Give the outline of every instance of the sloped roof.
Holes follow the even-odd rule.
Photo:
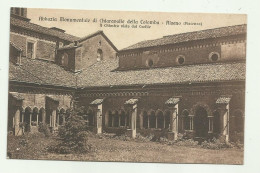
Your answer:
[[[10,45],[14,47],[17,51],[22,51],[22,49],[18,46],[12,42],[10,40]]]
[[[121,51],[134,49],[150,47],[157,46],[172,44],[191,41],[208,39],[211,38],[216,38],[234,35],[245,34],[247,31],[247,26],[248,25],[245,24],[241,25],[237,25],[225,27],[210,29],[197,31],[184,33],[166,36],[163,37],[158,39],[142,41],[130,46],[123,49]]]
[[[76,41],[81,42],[82,42],[91,38],[97,35],[101,34],[105,39],[113,48],[114,50],[118,51],[118,49],[116,47],[111,41],[104,33],[102,30],[99,30],[95,32],[84,37],[80,38]]]
[[[37,84],[50,85],[57,86],[72,87],[76,87],[76,82],[75,78],[74,73],[65,70],[61,67],[57,65],[52,62],[35,59],[23,58],[22,59],[21,65],[17,65],[11,62],[10,61],[9,70],[9,80],[11,81],[15,81],[28,83]]]
[[[19,100],[24,100],[24,98],[20,93],[16,92],[9,92],[9,93],[14,99]]]
[[[72,41],[71,42],[79,39],[80,38],[66,33],[60,32],[56,30],[49,28],[38,25],[27,21],[18,19],[13,17],[11,17],[10,20],[10,24],[17,27],[21,27],[21,28],[29,30],[40,33],[52,36],[57,37],[63,40],[70,41]]]
[[[118,66],[118,60],[103,60],[91,66],[78,75],[78,87],[84,88],[85,87],[99,87],[122,86],[140,85],[159,84],[175,84],[194,83],[213,82],[224,81],[245,80],[246,66],[244,62],[222,63],[200,64],[180,66],[176,67],[158,68],[147,69],[139,70],[119,71],[115,71]]]
[[[98,62],[78,74],[73,73],[65,70],[61,67],[51,62],[35,59],[22,58],[22,65],[17,65],[10,62],[9,79],[11,81],[23,82],[27,83],[48,85],[69,87],[76,88],[89,88],[100,87],[123,86],[148,85],[173,84],[202,83],[210,82],[233,81],[245,80],[246,66],[244,62],[222,63],[201,64],[181,66],[176,67],[158,68],[140,70],[120,71],[115,71],[118,67],[118,60],[106,60]]]

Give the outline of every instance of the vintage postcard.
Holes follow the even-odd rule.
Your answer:
[[[244,152],[244,133],[247,24],[247,16],[242,14],[164,13],[152,12],[108,11],[99,11],[25,8],[13,7],[10,13],[10,36],[8,116],[7,157],[13,159],[62,160],[131,162],[180,163],[225,164],[243,164]]]

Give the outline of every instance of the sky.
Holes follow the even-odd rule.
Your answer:
[[[207,29],[233,25],[246,24],[247,22],[247,16],[242,14],[218,14],[196,13],[173,13],[151,12],[140,12],[118,11],[100,11],[57,9],[45,9],[29,8],[28,11],[27,17],[30,18],[32,23],[47,27],[57,27],[63,29],[69,34],[80,37],[83,37],[102,29],[107,36],[119,50],[141,41],[160,38],[166,35],[171,35],[181,33]],[[113,20],[125,20],[126,25],[128,20],[130,21],[138,21],[137,28],[132,28],[132,24],[128,24],[130,28],[114,27],[104,27],[100,27],[100,19]],[[90,22],[61,22],[60,17],[75,19],[85,18],[90,19]],[[160,24],[149,24],[150,28],[140,28],[140,25],[145,26],[147,24],[140,24],[141,20],[146,21],[158,21]],[[56,18],[58,21],[42,21],[38,19],[41,17],[52,18]],[[166,25],[167,21],[175,22],[180,25]],[[184,22],[194,23],[198,23],[201,25],[184,25]],[[98,22],[92,22],[95,17]]]

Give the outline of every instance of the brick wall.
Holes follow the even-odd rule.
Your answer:
[[[120,69],[127,69],[150,68],[147,66],[148,60],[153,60],[153,67],[163,67],[176,66],[180,65],[177,60],[177,57],[180,55],[184,56],[185,60],[182,65],[196,64],[203,63],[212,63],[212,61],[209,57],[210,53],[217,52],[220,56],[217,62],[231,61],[238,60],[245,60],[246,54],[246,49],[245,36],[236,36],[238,37],[222,38],[211,40],[193,41],[195,42],[183,43],[174,45],[170,45],[154,47],[124,51],[119,52],[119,63]]]
[[[22,49],[22,56],[27,56],[26,53],[27,41],[33,42],[35,46],[34,47],[35,54],[35,58],[39,59],[43,59],[53,61],[55,60],[55,54],[56,42],[52,41],[49,41],[37,38],[37,37],[28,36],[20,34],[15,33],[11,33],[10,36],[10,41],[12,42],[20,48]]]
[[[97,62],[97,53],[98,49],[101,49],[103,53],[103,58],[104,60],[116,58],[116,52],[112,47],[101,34],[100,34],[86,40],[80,43],[84,45],[81,48],[80,47],[82,56],[81,61],[81,68],[86,68],[91,65]],[[77,66],[76,69],[79,69]],[[79,49],[78,47],[77,49]]]

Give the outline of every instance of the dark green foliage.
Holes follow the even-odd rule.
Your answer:
[[[64,126],[59,129],[58,135],[61,141],[60,144],[59,144],[55,146],[51,146],[49,149],[50,152],[54,152],[63,154],[72,153],[85,153],[90,151],[92,147],[87,143],[88,141],[88,133],[86,130],[86,122],[82,116],[80,115],[81,113],[81,109],[77,109],[77,110],[72,111],[66,122]]]

